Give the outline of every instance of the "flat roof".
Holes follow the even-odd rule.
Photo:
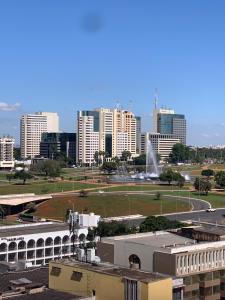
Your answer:
[[[6,273],[1,273],[0,288],[0,292],[4,292],[9,291],[9,286],[11,285],[11,281],[16,281],[22,278],[26,278],[28,280],[32,282],[39,282],[47,286],[48,284],[48,267],[42,267],[38,268],[32,268],[21,271],[17,271]]]
[[[25,195],[11,195],[1,196],[0,199],[0,205],[15,206],[31,202],[47,200],[52,198],[52,196],[48,194],[42,195],[27,195],[23,194]]]
[[[211,226],[203,225],[205,226],[194,227],[193,230],[197,232],[209,233],[221,236],[225,236],[225,227],[220,227],[213,225],[215,226]]]
[[[159,234],[151,235],[144,237],[134,238],[126,239],[125,244],[126,242],[131,243],[133,243],[143,245],[148,245],[153,247],[168,248],[173,248],[183,246],[191,245],[195,244],[195,240],[191,239],[185,237],[179,236],[175,234],[167,232],[162,233],[164,234]]]
[[[131,279],[140,281],[146,283],[152,282],[160,280],[171,277],[163,274],[147,272],[139,270],[131,269],[114,265],[109,263],[99,263],[94,265],[90,263],[87,263],[74,260],[70,259],[71,260],[65,259],[61,259],[59,260],[55,260],[51,262],[55,265],[56,264],[60,265],[58,267],[61,265],[67,266],[73,268],[79,268],[91,271],[94,271],[98,273],[114,276],[118,277],[122,277],[125,279]]]
[[[165,231],[157,231],[159,232],[154,232],[140,233],[127,235],[123,236],[119,236],[102,238],[101,242],[110,244],[114,244],[118,242],[131,243],[133,243],[143,245],[148,245],[153,247],[166,248],[171,248],[195,244],[195,240],[184,237]]]
[[[54,232],[68,230],[68,234],[69,232],[69,226],[67,223],[47,222],[42,222],[44,223],[24,224],[18,225],[4,226],[0,226],[0,238],[7,237],[18,236],[22,236],[26,235],[39,233]]]

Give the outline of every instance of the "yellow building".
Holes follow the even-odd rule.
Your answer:
[[[50,261],[49,268],[49,288],[70,293],[78,296],[87,297],[92,297],[93,300],[163,300],[172,300],[172,289],[173,287],[172,278],[157,274],[131,269],[118,267],[110,264],[102,264],[92,265],[94,264],[66,260]]]

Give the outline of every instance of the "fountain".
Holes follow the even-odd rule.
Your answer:
[[[159,171],[156,156],[150,140],[149,138],[147,142],[146,160],[146,176],[148,173],[149,177],[159,177]]]

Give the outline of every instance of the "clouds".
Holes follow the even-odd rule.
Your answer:
[[[9,111],[7,112],[12,111],[17,111],[21,106],[21,104],[19,103],[11,104],[4,102],[0,102],[0,111]]]

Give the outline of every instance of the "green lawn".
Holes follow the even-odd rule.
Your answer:
[[[196,192],[190,192],[189,194],[189,191],[175,191],[173,192],[162,192],[162,194],[169,194],[173,195],[189,197],[190,196],[191,198],[195,198],[207,201],[208,202],[215,208],[225,207],[225,194],[220,194],[214,193],[212,192],[207,195],[209,196],[204,195],[200,195]]]
[[[47,182],[41,181],[43,182],[36,182],[28,183],[24,185],[20,184],[9,184],[2,186],[0,186],[0,195],[11,194],[33,193],[38,194],[53,193],[65,191],[76,190],[91,188],[100,187],[99,185],[74,182],[65,182],[61,181],[57,182]]]
[[[102,194],[100,195],[90,195],[87,197],[72,196],[68,195],[54,197],[54,198],[39,205],[35,214],[40,217],[44,217],[58,219],[63,220],[67,209],[73,209],[73,206],[76,211],[88,213],[93,212],[102,216],[108,217],[109,216],[117,216],[135,214],[150,215],[164,213],[178,212],[182,211],[186,211],[190,209],[188,202],[179,201],[165,197],[160,200],[154,200],[155,196],[145,195],[110,195]]]

